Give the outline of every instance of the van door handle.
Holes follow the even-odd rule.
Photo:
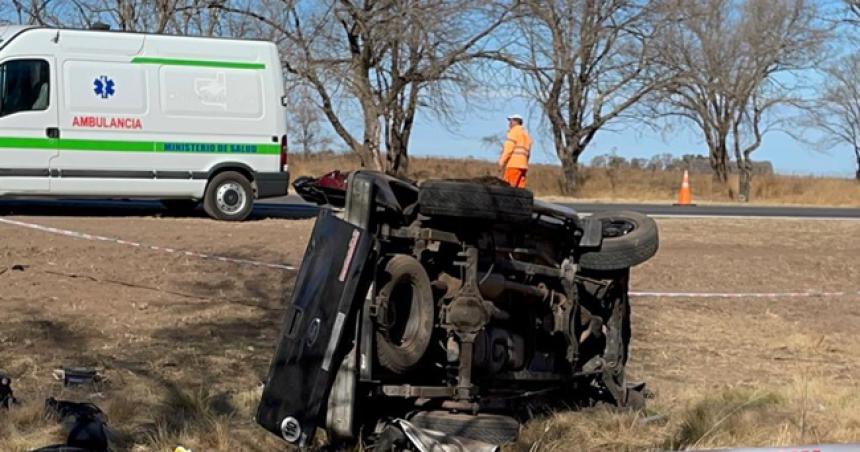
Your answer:
[[[53,138],[55,139],[60,137],[60,132],[59,128],[55,127],[50,127],[46,128],[46,136],[49,138]]]

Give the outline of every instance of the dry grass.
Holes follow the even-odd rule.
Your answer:
[[[670,202],[676,199],[681,177],[680,172],[625,169],[587,168],[583,170],[583,186],[578,198],[611,201],[647,201]],[[848,179],[778,175],[754,177],[751,197],[753,203],[847,206],[855,207],[860,206],[860,182]],[[448,177],[470,178],[497,174],[496,164],[484,160],[413,157],[411,161],[411,177],[420,180],[429,178]],[[322,154],[306,157],[292,155],[290,159],[292,177],[306,175],[319,175],[335,169],[350,170],[359,168],[359,161],[351,154]],[[560,167],[549,165],[532,165],[528,179],[528,187],[539,196],[556,196],[562,193]],[[691,183],[695,202],[732,202],[727,187],[715,182],[709,174],[692,174]],[[737,187],[736,177],[732,177],[729,186]]]
[[[669,406],[653,400],[646,413],[617,412],[604,409],[570,413],[561,413],[530,423],[510,451],[567,451],[575,443],[577,450],[610,450],[623,451],[703,449],[701,448],[780,446],[811,444],[856,442],[860,439],[860,413],[856,408],[860,396],[854,387],[835,387],[825,378],[799,378],[796,384],[777,388],[764,385],[757,387],[724,387],[704,396],[698,391],[689,393],[689,398]]]
[[[251,420],[280,329],[280,300],[293,286],[292,274],[60,236],[0,225],[0,269],[23,263],[27,271],[8,271],[0,276],[4,289],[0,295],[4,318],[0,330],[0,368],[11,377],[21,405],[8,412],[0,410],[0,450],[22,451],[63,441],[61,427],[41,414],[45,397],[94,402],[106,412],[116,451],[166,451],[181,445],[197,451],[284,450],[284,444]],[[856,372],[860,365],[860,311],[857,296],[822,298],[774,299],[728,299],[632,298],[633,334],[630,368],[631,378],[644,380],[655,394],[645,415],[665,417],[643,424],[641,415],[603,411],[561,413],[528,423],[521,440],[509,450],[646,450],[860,441],[860,391]],[[857,291],[860,278],[860,244],[856,222],[734,219],[660,219],[661,249],[653,259],[633,270],[631,284],[635,291]],[[181,249],[294,264],[300,261],[313,221],[264,220],[235,225],[201,219],[23,217],[25,221]],[[108,378],[99,393],[67,389],[50,377],[52,369],[67,365],[97,366]],[[58,277],[41,269],[98,276],[99,280]],[[111,284],[109,280],[139,284],[149,288]]]

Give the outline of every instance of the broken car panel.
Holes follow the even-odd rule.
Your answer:
[[[312,439],[321,414],[325,414],[325,405],[332,382],[345,352],[342,338],[350,336],[357,306],[356,297],[362,297],[367,289],[367,281],[361,277],[366,267],[373,259],[371,246],[373,241],[365,231],[334,216],[327,210],[322,210],[318,217],[294,288],[292,300],[285,317],[285,326],[271,366],[257,415],[258,423],[289,441],[304,446]]]

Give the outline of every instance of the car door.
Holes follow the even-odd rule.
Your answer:
[[[307,447],[314,437],[315,430],[324,420],[326,401],[341,362],[351,347],[356,316],[372,279],[368,272],[375,260],[374,239],[367,231],[340,219],[327,210],[323,210],[318,217],[296,280],[279,344],[272,360],[257,412],[257,422],[271,432],[301,447]]]
[[[56,88],[56,71],[53,57],[43,56],[15,56],[0,61],[0,193],[36,194],[50,192],[50,162],[58,154],[58,114]]]

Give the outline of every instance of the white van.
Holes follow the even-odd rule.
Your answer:
[[[255,199],[285,195],[288,187],[285,98],[280,59],[275,45],[270,42],[170,36],[104,31],[54,29],[20,26],[0,26],[0,196],[34,196],[92,198],[151,198],[163,200],[166,205],[192,207],[202,200],[205,211],[215,219],[242,220],[250,213]]]

